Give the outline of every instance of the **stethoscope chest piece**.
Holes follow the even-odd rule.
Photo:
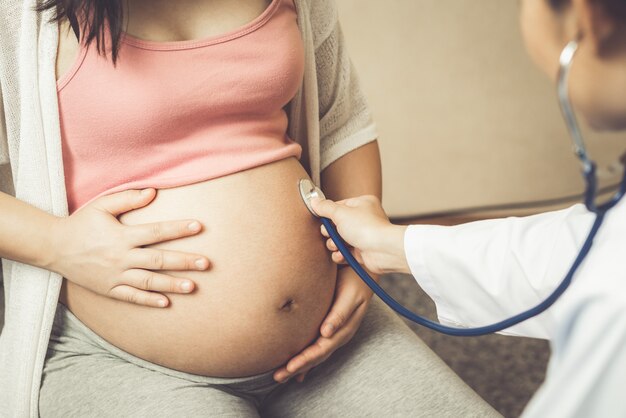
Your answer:
[[[320,188],[315,185],[310,179],[301,179],[299,182],[299,191],[302,198],[307,208],[314,216],[319,217],[315,212],[311,206],[311,199],[317,197],[324,199],[326,198]]]

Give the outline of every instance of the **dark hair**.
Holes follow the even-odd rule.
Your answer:
[[[107,28],[106,24],[108,21],[111,40],[111,54],[114,65],[118,57],[120,36],[122,31],[123,11],[120,0],[47,0],[33,8],[37,12],[42,12],[51,9],[55,9],[55,13],[49,22],[59,22],[66,18],[70,21],[71,26],[79,40],[85,40],[85,45],[89,45],[95,39],[98,53],[106,57],[105,41]],[[80,21],[77,16],[83,17]]]
[[[626,20],[626,0],[591,0],[603,5],[611,16],[618,18],[622,20]],[[550,5],[557,10],[561,9],[571,2],[571,0],[549,0]]]
[[[38,13],[53,8],[57,9],[51,21],[56,22],[68,18],[79,40],[81,34],[86,34],[85,44],[89,45],[95,38],[98,52],[106,57],[105,42],[106,21],[110,24],[111,48],[112,58],[114,65],[117,59],[119,50],[119,40],[122,32],[123,12],[121,5],[121,0],[47,0],[34,8]],[[603,3],[610,14],[626,21],[626,0],[591,0]],[[561,9],[572,0],[548,0],[551,6],[556,9]],[[77,14],[85,17],[82,21],[82,28],[78,21]]]

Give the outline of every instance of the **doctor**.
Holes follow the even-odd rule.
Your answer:
[[[378,199],[372,196],[363,196],[336,202],[315,199],[310,203],[318,215],[331,219],[359,262],[372,272],[379,274],[393,272],[412,273],[420,285],[435,302],[439,320],[445,324],[468,327],[485,325],[521,312],[543,300],[559,284],[577,255],[595,217],[581,203],[563,210],[525,217],[479,221],[456,226],[394,225],[389,222]],[[608,213],[589,254],[577,272],[569,289],[549,310],[538,316],[506,330],[503,334],[550,339],[552,353],[545,382],[525,409],[524,416],[543,417],[626,417],[626,198]],[[520,0],[522,30],[528,52],[539,67],[556,82],[560,52],[572,39],[578,42],[569,79],[569,93],[574,106],[595,130],[626,130],[626,0]],[[327,245],[336,263],[346,262],[330,238]],[[322,233],[328,238],[328,233],[322,225]]]

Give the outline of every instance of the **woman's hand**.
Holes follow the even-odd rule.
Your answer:
[[[351,253],[359,263],[364,265],[367,269],[377,274],[396,272],[409,273],[409,269],[404,250],[404,234],[407,226],[394,225],[390,223],[378,197],[371,195],[365,195],[334,202],[330,200],[313,199],[311,203],[314,210],[319,216],[328,218],[337,226],[337,231],[346,242],[353,247]],[[330,237],[323,224],[321,228],[323,236],[328,238],[327,247],[332,253],[332,260],[341,265],[346,262],[344,257]]]
[[[59,218],[52,224],[50,232],[50,257],[45,267],[62,275],[69,280],[100,295],[136,304],[157,307],[166,307],[170,299],[158,292],[189,293],[194,289],[194,283],[190,280],[157,273],[151,270],[205,270],[209,265],[208,259],[200,255],[142,247],[146,245],[196,234],[202,229],[199,222],[191,220],[170,221],[131,226],[120,223],[116,217],[125,212],[145,206],[156,196],[155,190],[151,188],[142,190],[129,190],[102,196],[65,218]]]
[[[320,330],[321,335],[316,341],[293,358],[283,367],[274,373],[274,379],[281,383],[296,375],[296,380],[302,382],[309,370],[326,360],[336,350],[347,343],[354,336],[360,325],[372,297],[372,292],[351,269],[347,268],[338,269],[334,301],[328,315],[322,323]]]

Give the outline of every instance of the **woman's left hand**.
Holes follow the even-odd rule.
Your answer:
[[[372,296],[372,292],[369,288],[352,269],[345,267],[338,270],[334,302],[327,316],[320,327],[320,337],[311,345],[287,362],[287,364],[276,371],[273,376],[276,381],[283,383],[295,376],[298,382],[302,382],[309,370],[328,359],[333,352],[350,341],[358,329],[364,316]]]

